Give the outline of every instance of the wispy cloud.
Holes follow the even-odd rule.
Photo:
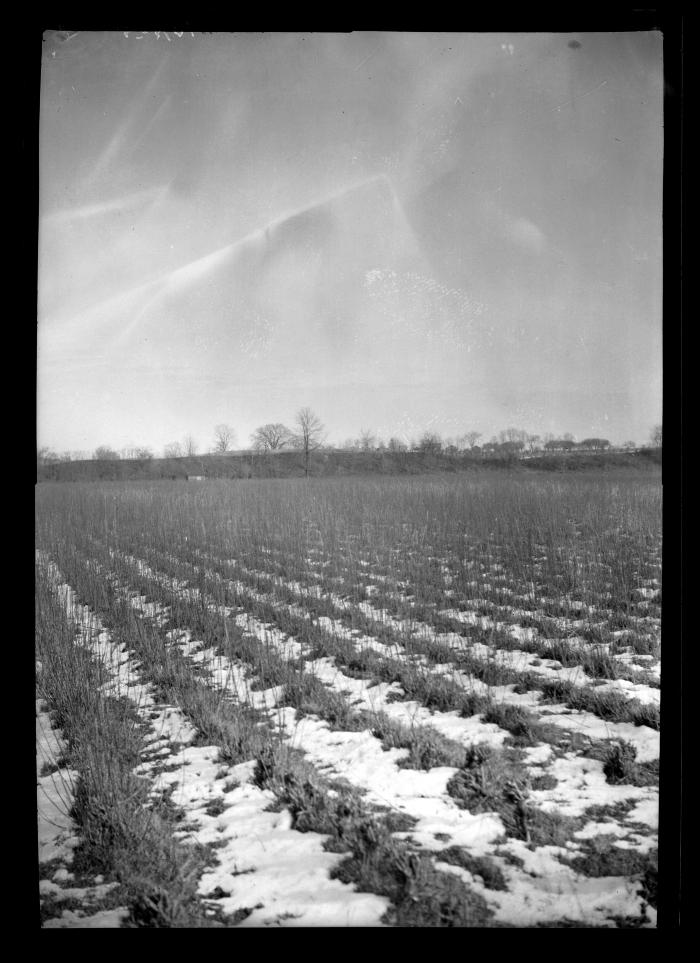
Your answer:
[[[167,191],[167,186],[159,186],[132,193],[125,196],[72,208],[68,208],[50,213],[42,218],[42,224],[59,227],[68,224],[72,221],[81,220],[98,216],[130,210],[136,207],[147,205],[162,198]]]
[[[164,58],[158,65],[146,86],[142,90],[137,100],[128,107],[121,122],[105,147],[98,157],[91,171],[86,175],[84,186],[89,188],[101,180],[123,151],[130,146],[129,142],[131,138],[137,134],[137,129],[140,119],[145,132],[150,127],[163,106],[163,101],[159,104],[143,125],[143,118],[144,108],[157,84],[166,62]],[[143,132],[139,137],[146,136]]]
[[[130,154],[133,154],[136,150],[148,136],[155,125],[170,105],[172,99],[172,95],[168,94],[159,106],[141,133],[131,146]]]

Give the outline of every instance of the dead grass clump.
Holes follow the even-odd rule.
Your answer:
[[[603,763],[603,769],[607,782],[614,785],[621,784],[629,784],[637,786],[647,786],[658,785],[659,773],[659,761],[655,760],[649,763],[640,763],[636,761],[637,751],[634,745],[624,740],[607,744],[597,756]]]
[[[429,708],[445,712],[458,710],[463,716],[470,716],[483,711],[488,702],[484,698],[468,692],[460,685],[446,677],[433,675],[418,667],[396,661],[396,672],[393,680],[399,683],[403,689],[407,700],[414,700]]]
[[[632,648],[635,654],[640,655],[651,655],[657,659],[660,657],[660,646],[658,640],[650,635],[635,632],[627,641]]]
[[[603,719],[612,722],[632,722],[637,725],[646,725],[657,730],[660,728],[660,714],[657,706],[643,703],[635,699],[629,699],[621,692],[610,690],[601,693],[591,686],[577,686],[567,680],[546,680],[541,685],[544,700],[557,703],[562,703],[574,710],[591,712]]]
[[[631,720],[636,725],[645,725],[656,730],[660,730],[660,711],[658,706],[647,703],[641,703],[636,700],[632,700],[632,704],[630,707],[632,717]]]
[[[540,686],[542,694],[542,700],[555,703],[566,703],[574,691],[574,684],[567,680],[549,679],[541,682]]]
[[[590,877],[624,876],[629,877],[638,876],[647,888],[653,893],[654,882],[658,872],[658,854],[656,850],[644,853],[631,849],[623,849],[614,845],[616,837],[605,835],[582,841],[583,853],[568,860],[570,866],[577,872]]]
[[[380,740],[385,749],[397,748],[410,750],[408,757],[398,762],[399,768],[408,768],[426,770],[439,766],[460,767],[464,764],[466,750],[462,745],[444,736],[430,726],[419,726],[407,725],[390,719],[383,712],[366,716],[370,724],[373,735]]]
[[[533,806],[528,806],[526,817],[530,848],[535,849],[541,846],[552,846],[563,847],[572,839],[573,833],[582,828],[583,822],[580,817],[570,817],[555,811],[546,812]]]
[[[609,679],[618,678],[619,666],[606,649],[594,644],[589,647],[577,646],[573,645],[565,639],[555,639],[546,644],[546,656],[561,663],[565,668],[578,667],[587,674],[596,678]],[[585,631],[593,632],[593,628]]]
[[[528,788],[522,767],[512,756],[509,750],[496,750],[487,745],[478,745],[468,749],[464,765],[447,784],[447,792],[461,807],[473,813],[492,812],[500,816],[507,835],[524,839],[528,835],[523,817],[524,809],[520,796],[526,797]]]
[[[613,743],[607,750],[603,764],[603,769],[607,782],[613,785],[623,783],[630,782],[636,771],[636,763],[637,749],[631,744],[624,741],[617,743]]]
[[[211,852],[203,847],[198,847],[193,851],[163,838],[160,845],[151,849],[148,862],[141,856],[137,861],[126,857],[119,873],[125,881],[131,923],[138,928],[198,928],[209,927],[213,923],[206,917],[206,910],[197,893],[198,880],[204,870],[213,860]]]
[[[542,774],[544,775],[534,777],[531,782],[531,789],[537,791],[543,791],[557,788],[558,780],[549,773]]]
[[[371,846],[345,860],[331,875],[364,891],[371,891],[387,897],[392,904],[384,919],[388,924],[403,927],[488,927],[493,914],[482,897],[455,875],[437,870],[429,856],[412,852],[403,844],[395,840],[372,841]]]
[[[483,715],[483,722],[493,723],[510,732],[516,745],[535,745],[542,740],[542,726],[535,715],[522,707],[510,704],[492,702]]]
[[[543,845],[563,845],[574,830],[580,828],[581,820],[569,818],[557,813],[545,813],[529,803],[528,798],[532,786],[517,757],[512,750],[495,750],[487,746],[478,746],[469,751],[466,764],[448,783],[447,790],[460,806],[474,813],[483,812],[494,812],[500,816],[507,836],[524,840],[533,848]]]
[[[439,852],[436,856],[438,860],[461,867],[476,876],[481,877],[486,888],[503,891],[507,888],[505,876],[500,868],[494,860],[488,857],[471,855],[464,847],[453,846]]]
[[[226,804],[223,797],[216,797],[207,804],[205,811],[206,815],[212,817],[216,817],[222,814],[226,808]]]
[[[345,696],[326,685],[314,675],[306,673],[287,674],[284,693],[277,705],[294,707],[299,717],[314,715],[328,722],[333,729],[341,729],[347,731],[358,731],[362,726]]]

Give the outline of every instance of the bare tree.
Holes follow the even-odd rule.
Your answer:
[[[524,445],[523,441],[503,441],[497,446],[500,454],[507,456],[518,456],[523,449]]]
[[[37,463],[41,466],[48,464],[54,463],[58,460],[58,456],[53,450],[45,446],[37,450]]]
[[[440,435],[434,432],[427,431],[423,435],[419,443],[419,450],[429,454],[437,454],[442,451],[443,443]]]
[[[482,436],[481,432],[471,430],[467,432],[461,437],[460,442],[466,446],[470,449],[474,448],[477,442]]]
[[[164,458],[177,458],[182,457],[182,448],[179,442],[174,442],[165,446],[164,451]]]
[[[324,426],[320,420],[309,407],[303,407],[297,412],[296,421],[298,432],[293,439],[297,448],[303,452],[305,475],[308,478],[310,454],[322,446],[324,439]]]
[[[131,444],[122,448],[120,454],[122,459],[131,460],[143,460],[153,458],[153,453],[150,448],[143,446],[138,446]]]
[[[106,446],[100,446],[95,451],[93,456],[95,460],[119,460],[120,456],[118,452]]]
[[[544,447],[546,451],[570,451],[574,449],[576,445],[576,443],[570,435],[562,438],[553,438],[545,442]]]
[[[214,453],[224,454],[231,450],[233,444],[235,439],[235,430],[226,423],[215,425],[215,443],[213,449]]]
[[[653,429],[651,435],[651,442],[653,447],[658,448],[662,448],[662,425],[658,423]]]
[[[577,444],[580,449],[596,451],[603,450],[610,447],[610,442],[606,439],[594,437],[586,438]]]
[[[197,454],[198,450],[198,446],[194,437],[190,433],[184,437],[182,445],[185,456],[193,456]]]
[[[67,463],[84,460],[89,460],[91,456],[86,452],[75,450],[67,450],[58,453],[54,456],[59,462]],[[49,452],[50,457],[53,453]],[[47,448],[46,451],[50,451]]]
[[[539,435],[535,434],[528,434],[525,443],[528,451],[532,453],[536,451],[541,447],[542,440]]]
[[[269,423],[256,429],[251,436],[251,443],[254,449],[258,451],[276,451],[281,449],[291,442],[293,434],[284,424],[278,423]]]
[[[516,443],[524,446],[527,440],[528,434],[525,430],[509,427],[499,433],[499,439],[501,444],[510,443]]]
[[[395,437],[389,438],[388,447],[389,451],[394,452],[403,452],[407,450],[407,446],[405,442]]]
[[[366,451],[373,449],[375,447],[376,441],[375,437],[370,429],[361,429],[359,440],[359,446],[361,450]]]

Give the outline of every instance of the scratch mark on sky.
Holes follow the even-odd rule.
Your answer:
[[[577,100],[579,100],[586,96],[588,96],[603,86],[607,84],[607,80],[604,80],[593,88],[585,92],[569,101],[550,109],[550,113],[555,110],[559,111],[563,107],[568,106],[572,104]]]
[[[355,72],[365,64],[377,53],[381,46],[377,46],[374,50],[363,59],[354,69]]]

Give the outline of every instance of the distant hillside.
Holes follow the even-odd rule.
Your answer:
[[[394,452],[388,451],[318,451],[312,457],[310,473],[315,476],[337,476],[361,474],[423,474],[427,472],[458,472],[478,469],[563,472],[622,468],[648,470],[661,465],[661,449],[645,449],[636,452],[566,453],[531,455],[526,457],[474,455],[468,452],[454,454],[417,451]],[[79,481],[185,479],[189,476],[237,479],[283,477],[303,477],[304,467],[301,455],[294,450],[264,454],[248,452],[225,455],[206,455],[164,459],[126,459],[55,462],[37,468],[37,481]]]

